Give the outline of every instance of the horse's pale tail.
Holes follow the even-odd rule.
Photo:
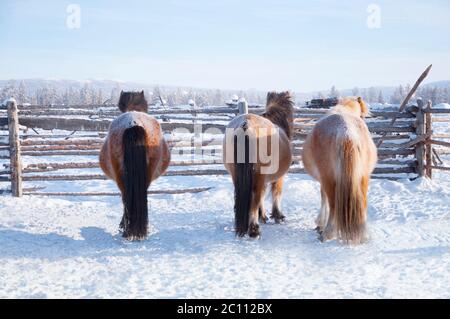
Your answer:
[[[364,241],[365,237],[366,201],[366,190],[362,184],[367,182],[362,169],[363,164],[358,148],[354,141],[347,139],[340,142],[335,192],[335,218],[337,231],[340,236],[345,242],[353,244],[359,244]]]
[[[235,183],[235,204],[234,208],[235,214],[235,227],[236,235],[242,237],[247,233],[249,225],[249,218],[251,206],[253,190],[254,168],[254,164],[249,162],[249,136],[245,134],[245,158],[244,163],[238,163],[238,147],[237,136],[235,136],[234,143]]]
[[[146,152],[147,148],[145,140],[147,135],[143,127],[135,126],[125,130],[123,136],[124,159],[123,166],[123,178],[124,188],[123,201],[124,207],[123,230],[123,237],[132,240],[140,240],[146,238],[148,230],[148,217],[147,194],[148,183],[147,164],[147,156]]]

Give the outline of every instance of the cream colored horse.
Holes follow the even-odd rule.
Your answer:
[[[363,119],[369,112],[363,100],[358,97],[357,99],[351,98],[344,99],[323,118],[319,120],[306,140],[303,149],[302,158],[305,169],[313,178],[320,182],[322,200],[320,214],[316,220],[317,228],[322,241],[339,238],[350,244],[360,244],[366,239],[365,232],[367,205],[367,195],[370,176],[377,162],[377,150],[366,125]]]

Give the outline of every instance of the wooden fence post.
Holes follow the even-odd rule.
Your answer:
[[[243,98],[241,98],[238,103],[238,107],[239,115],[246,114],[248,114],[248,105],[247,101]]]
[[[10,165],[11,187],[12,196],[17,197],[22,197],[22,166],[20,150],[19,130],[18,111],[17,104],[14,99],[10,99],[7,103],[8,124],[9,128],[9,141],[10,161]]]
[[[418,162],[417,169],[417,173],[419,177],[423,177],[425,173],[424,161],[425,149],[425,142],[421,142],[416,144],[415,148],[415,152],[416,158]],[[424,135],[425,131],[425,118],[423,110],[423,104],[422,100],[417,100],[418,106],[418,110],[416,114],[416,133],[417,137]]]
[[[430,111],[432,106],[432,102],[428,101],[426,109],[425,117],[425,132],[428,137],[425,141],[426,148],[425,152],[426,168],[426,176],[431,179],[432,177],[432,143],[431,145],[430,141],[432,138],[432,114],[428,111]]]

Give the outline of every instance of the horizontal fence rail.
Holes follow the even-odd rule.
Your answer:
[[[96,159],[80,162],[75,158],[98,156],[111,121],[120,114],[116,107],[108,105],[80,106],[17,106],[14,101],[9,101],[5,113],[0,113],[0,127],[8,129],[7,135],[0,136],[0,158],[10,160],[0,172],[0,181],[10,182],[12,196],[19,196],[23,194],[86,196],[94,195],[115,196],[117,192],[41,192],[41,189],[23,188],[21,182],[73,181],[82,180],[106,180],[102,173],[64,173],[73,170],[99,169],[99,165]],[[450,136],[432,134],[432,122],[447,122],[448,118],[441,116],[450,114],[450,109],[431,109],[431,102],[425,106],[418,101],[418,105],[409,107],[403,112],[392,110],[373,110],[366,122],[375,143],[383,141],[378,149],[379,162],[373,174],[373,178],[397,179],[399,174],[412,174],[431,177],[433,169],[448,170],[438,155],[446,153],[440,149],[450,147],[450,143],[442,140]],[[195,159],[172,160],[170,167],[165,176],[182,176],[223,175],[227,173],[222,165],[222,139],[227,123],[240,112],[237,107],[209,107],[201,109],[167,108],[150,109],[149,113],[158,119],[167,138],[172,154],[193,155],[200,157]],[[295,108],[295,113],[293,148],[294,160],[289,173],[305,173],[301,165],[301,155],[303,143],[317,121],[327,113],[328,109]],[[249,113],[260,114],[264,112],[264,108],[250,106]],[[184,189],[193,193],[209,189],[208,187]],[[22,158],[33,158],[32,163],[22,167]],[[184,190],[165,190],[165,194],[177,194]],[[150,190],[148,194],[158,194],[157,191]],[[47,132],[57,130],[53,135]],[[432,146],[440,146],[438,151]],[[75,159],[69,162],[67,157]]]

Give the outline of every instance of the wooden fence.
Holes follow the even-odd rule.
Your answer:
[[[82,156],[97,156],[111,121],[120,114],[115,106],[17,106],[15,100],[10,100],[1,111],[0,120],[4,140],[0,142],[1,158],[9,161],[0,172],[0,181],[10,182],[12,196],[33,195],[118,195],[114,192],[41,192],[42,188],[36,187],[24,187],[23,183],[38,181],[56,181],[101,180],[107,178],[102,174],[86,174],[85,171],[98,168],[98,160],[84,161],[66,160]],[[425,105],[419,100],[416,105],[408,106],[404,112],[393,110],[373,110],[371,117],[366,120],[374,140],[378,146],[379,161],[372,177],[393,179],[423,176],[431,178],[433,169],[450,170],[449,166],[445,167],[439,153],[433,146],[450,147],[450,143],[442,140],[450,136],[432,135],[433,114],[450,114],[450,110],[432,108],[431,103]],[[238,114],[238,107],[211,107],[203,109],[152,109],[149,113],[159,119],[163,129],[167,135],[173,153],[196,154],[200,157],[193,159],[173,159],[166,176],[226,175],[221,158],[221,141],[228,121]],[[294,160],[290,173],[305,173],[301,164],[301,153],[303,142],[317,120],[324,116],[326,109],[295,108],[295,132],[293,146]],[[210,184],[199,188],[152,191],[149,193],[165,193],[198,192],[210,189]],[[261,107],[250,107],[248,112],[259,114],[265,110]],[[64,173],[71,169],[84,169],[83,174]],[[48,160],[51,156],[64,156],[62,161]],[[24,157],[33,158],[32,163],[24,165]],[[448,121],[449,117],[440,117],[433,121]]]

